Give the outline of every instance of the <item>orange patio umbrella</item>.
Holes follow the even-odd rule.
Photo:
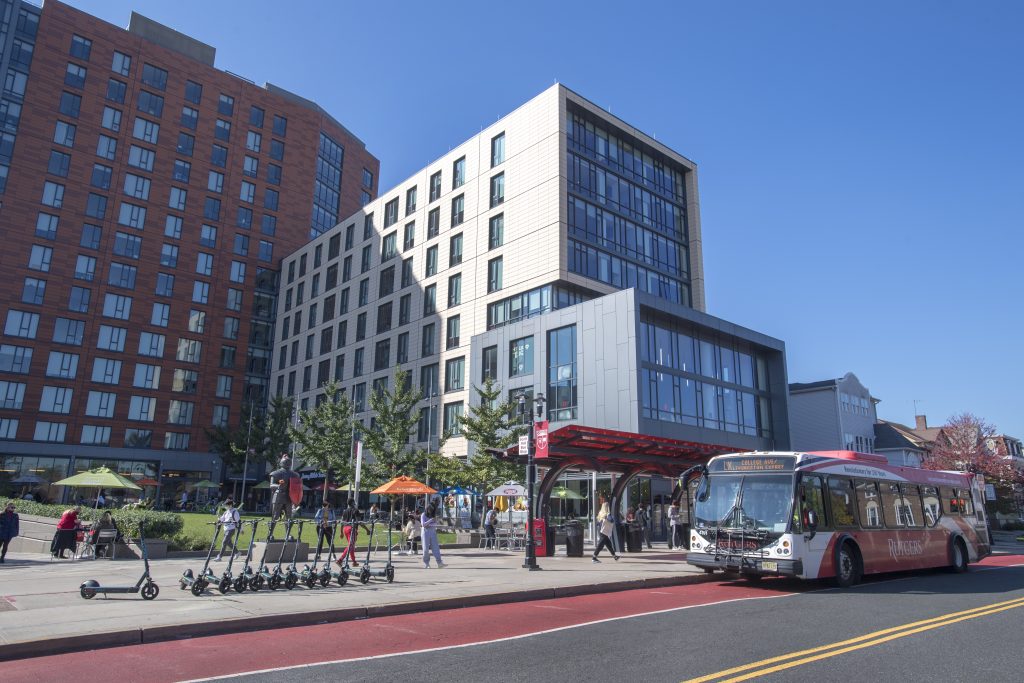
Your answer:
[[[370,492],[374,494],[391,496],[396,495],[420,495],[436,493],[436,490],[421,482],[410,477],[404,475],[395,478]]]

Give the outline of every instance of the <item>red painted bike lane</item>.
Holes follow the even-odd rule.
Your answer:
[[[744,582],[717,582],[429,612],[338,623],[181,640],[44,657],[0,663],[3,681],[10,683],[51,681],[104,682],[115,680],[161,683],[321,662],[371,657],[471,644],[519,636],[603,620],[743,599],[780,597],[801,589],[804,584],[791,581],[767,581],[755,586]]]
[[[670,610],[712,605],[734,600],[769,599],[822,588],[821,583],[771,579],[754,584],[742,581],[720,581],[687,585],[410,614],[337,623],[198,638],[59,655],[0,663],[4,683],[63,681],[108,683],[111,679],[143,683],[159,683],[228,675],[269,669],[414,652],[479,643],[527,635],[594,622]],[[997,555],[972,566],[998,568],[1024,564],[1022,555]],[[893,574],[885,578],[914,576]]]

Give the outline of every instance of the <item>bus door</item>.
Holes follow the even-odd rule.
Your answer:
[[[974,526],[978,537],[979,551],[979,559],[991,553],[992,540],[990,536],[985,505],[985,483],[981,476],[972,477],[970,492],[974,510]],[[961,491],[961,496],[966,492]]]
[[[794,506],[794,532],[802,532],[802,554],[804,577],[811,578],[834,576],[834,560],[826,555],[833,537],[831,521],[825,511],[823,479],[819,475],[803,474],[798,490],[798,505]],[[815,529],[810,529],[809,520],[812,510],[817,522]]]

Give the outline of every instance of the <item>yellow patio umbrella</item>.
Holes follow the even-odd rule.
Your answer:
[[[124,489],[136,491],[143,490],[131,480],[106,467],[99,467],[92,470],[85,471],[55,482],[54,485],[82,488],[109,489]],[[98,509],[99,496],[96,496],[96,506]]]

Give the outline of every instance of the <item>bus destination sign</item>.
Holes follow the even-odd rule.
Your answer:
[[[776,472],[793,471],[795,459],[789,457],[749,456],[724,458],[714,463],[712,470],[726,472]]]

